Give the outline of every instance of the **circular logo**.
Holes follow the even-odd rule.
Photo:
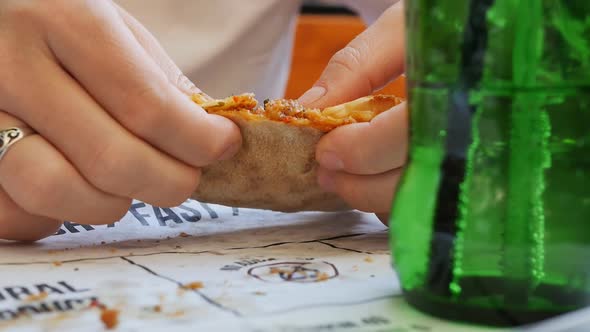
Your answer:
[[[320,282],[328,280],[337,277],[339,274],[337,269],[332,263],[316,261],[314,262],[279,262],[261,265],[253,267],[248,270],[249,275],[266,282],[295,282],[299,283]]]

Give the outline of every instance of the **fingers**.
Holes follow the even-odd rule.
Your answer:
[[[53,148],[41,136],[35,135],[26,138],[16,144],[0,163],[0,183],[12,200],[30,214],[38,215],[60,220],[69,220],[87,224],[105,224],[114,222],[123,217],[131,204],[131,200],[110,195],[99,191],[85,181],[69,163]]]
[[[30,135],[20,140],[11,146],[0,162],[0,185],[13,202],[30,215],[41,216],[57,220],[68,220],[86,224],[104,224],[116,221],[123,217],[131,204],[131,200],[107,194],[98,190],[88,183],[64,157],[42,137],[38,135]],[[0,128],[23,125],[6,114],[0,111]]]
[[[320,141],[316,150],[316,158],[321,166],[332,171],[342,171],[359,175],[371,175],[378,174],[401,167],[406,162],[408,129],[408,116],[405,102],[387,111],[381,113],[370,122],[351,125],[338,128],[324,136]]]
[[[338,128],[326,135],[320,140],[316,152],[316,158],[321,167],[318,173],[318,182],[326,191],[337,193],[351,206],[359,210],[376,213],[385,224],[390,207],[407,153],[408,116],[405,103],[375,117],[370,123],[356,124]],[[405,52],[404,19],[403,2],[400,1],[385,11],[376,22],[356,38],[345,48],[334,55],[319,79],[312,88],[299,98],[299,102],[307,106],[322,108],[339,104],[373,93],[403,72]]]
[[[174,85],[184,93],[188,95],[195,93],[203,92],[188,79],[161,46],[154,36],[134,17],[121,7],[115,4],[117,7],[121,17],[136,39],[144,49],[151,57],[151,58],[162,71],[170,83]]]
[[[121,18],[120,12],[111,2],[101,1],[80,1],[66,7],[63,15],[68,17],[68,25],[57,19],[48,25],[48,38],[50,47],[66,70],[77,80],[102,107],[131,132],[174,157],[194,166],[205,166],[216,160],[229,158],[238,150],[241,143],[241,136],[237,127],[233,122],[222,117],[210,115],[194,103],[172,83],[156,62],[167,63],[167,59],[155,60],[146,50],[156,51],[152,55],[160,53],[152,38],[142,38],[145,48],[138,42],[133,33]],[[146,34],[133,25],[136,35],[145,36]]]
[[[386,224],[394,194],[401,175],[401,169],[405,163],[408,145],[408,116],[405,102],[393,108],[380,114],[369,123],[355,124],[338,128],[324,136],[318,144],[316,155],[320,168],[318,172],[318,182],[325,191],[336,193],[346,201],[352,207],[363,211],[376,213],[380,220]]]
[[[320,168],[318,172],[318,182],[325,191],[337,193],[340,196],[351,206],[359,210],[367,212],[373,212],[381,215],[385,215],[389,212],[394,195],[394,191],[399,181],[401,174],[401,169],[393,170],[383,174],[364,176],[339,172],[335,172]]]
[[[385,85],[403,72],[405,50],[403,2],[400,1],[385,11],[379,19],[344,48],[333,56],[319,79],[310,90],[300,97],[299,101],[306,106],[322,108],[346,102],[372,93]]]
[[[16,241],[22,241],[29,242],[36,241],[54,234],[58,230],[63,222],[56,220],[50,218],[32,215],[26,212],[10,199],[0,186],[0,239]]]
[[[15,85],[14,89],[37,91],[31,98],[6,98],[7,109],[32,127],[61,152],[87,181],[99,190],[115,196],[138,199],[150,204],[161,206],[175,206],[187,199],[198,184],[200,171],[166,155],[130,133],[113,119],[72,79],[60,68],[48,60],[40,59],[30,64],[28,70],[22,73],[19,80],[24,86]]]

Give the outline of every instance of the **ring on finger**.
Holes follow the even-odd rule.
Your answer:
[[[34,133],[34,130],[29,127],[25,126],[18,127],[12,127],[5,129],[0,130],[0,161],[11,146],[15,144],[19,141],[25,137],[30,135]]]

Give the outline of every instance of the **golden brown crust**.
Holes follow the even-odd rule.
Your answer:
[[[318,211],[344,210],[348,207],[340,198],[333,194],[325,193],[317,184],[316,176],[315,147],[323,133],[315,128],[291,126],[275,121],[249,121],[239,116],[235,117],[229,117],[237,124],[241,131],[243,139],[241,150],[230,160],[217,162],[203,169],[199,186],[193,195],[194,199],[205,202],[229,206],[291,212],[307,210]]]
[[[326,132],[340,126],[353,123],[370,121],[376,115],[402,102],[400,98],[393,96],[373,96],[361,98],[352,102],[321,110],[317,109],[305,109],[294,101],[284,100],[266,101],[263,108],[258,106],[252,94],[246,94],[217,100],[202,95],[193,95],[193,100],[201,105],[207,112],[227,117],[236,123],[240,129],[243,138],[242,149],[230,160],[217,162],[203,169],[200,184],[192,196],[199,201],[236,207],[264,209],[286,212],[307,211],[339,211],[351,209],[338,195],[324,192],[317,183],[317,171],[318,165],[315,159],[315,149],[318,142]]]

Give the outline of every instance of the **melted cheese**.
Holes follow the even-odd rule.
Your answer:
[[[200,93],[192,95],[192,100],[199,105],[209,113],[229,117],[240,117],[249,121],[266,120],[282,122],[291,125],[313,127],[322,131],[326,132],[343,125],[362,122],[369,122],[377,115],[403,102],[402,98],[390,95],[379,95],[363,97],[350,102],[323,109],[311,108],[305,108],[296,101],[287,99],[266,100],[262,106],[258,105],[254,95],[250,93],[233,96],[222,99],[214,99]]]

